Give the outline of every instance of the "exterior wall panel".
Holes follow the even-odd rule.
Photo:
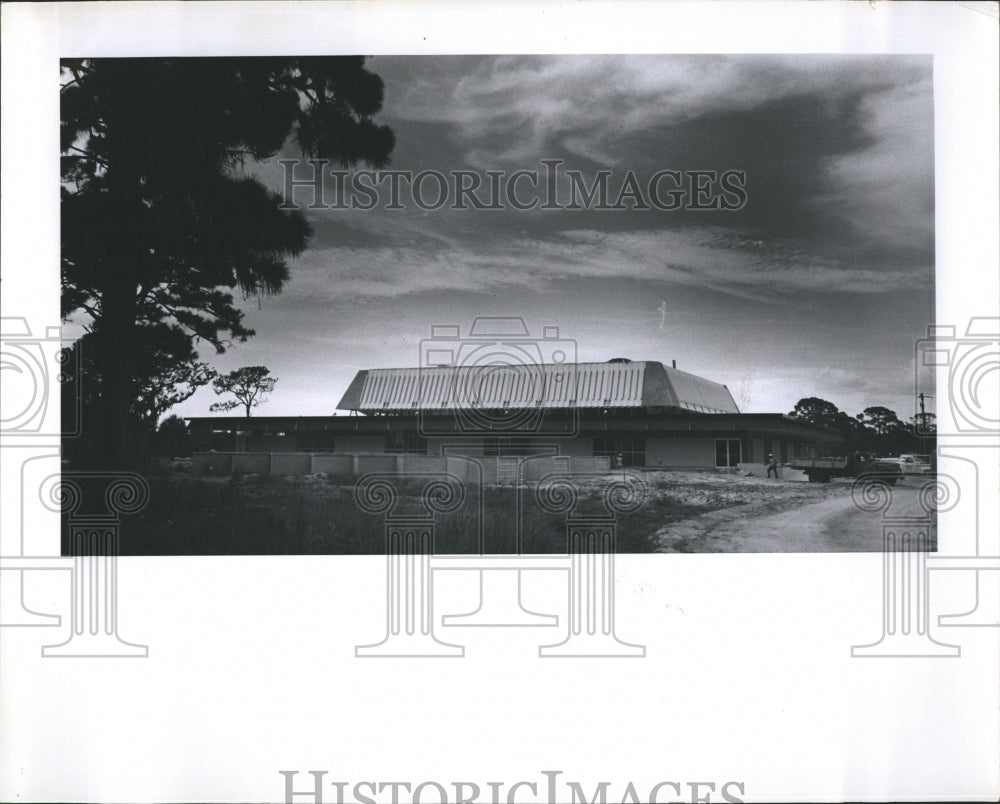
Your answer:
[[[448,447],[449,454],[476,456],[482,456],[484,451],[484,439],[480,437],[470,437],[466,436],[453,438],[431,437],[427,438],[427,454],[433,456],[442,456],[444,447]]]
[[[295,451],[296,447],[295,435],[289,435],[281,436],[265,434],[255,434],[245,438],[246,452],[290,452]]]
[[[298,475],[309,474],[313,472],[311,455],[304,453],[276,453],[271,455],[271,464],[270,471],[272,476]]]
[[[646,436],[646,468],[714,468],[716,463],[715,440],[714,436],[680,436],[676,437]]]
[[[337,453],[385,453],[385,438],[383,433],[370,434],[364,433],[338,433],[336,437],[335,446]]]
[[[271,453],[248,453],[237,453],[232,456],[232,464],[231,471],[236,473],[268,475],[270,470]]]
[[[353,473],[353,456],[349,455],[330,454],[312,455],[312,464],[311,469],[313,473],[325,472],[330,475],[337,476],[351,476]]]

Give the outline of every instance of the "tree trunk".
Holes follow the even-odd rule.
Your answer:
[[[102,381],[102,395],[97,430],[96,458],[101,469],[120,470],[127,466],[129,458],[129,414],[134,398],[134,346],[137,312],[136,286],[141,256],[138,241],[139,226],[135,216],[141,195],[140,172],[125,161],[108,173],[108,184],[114,204],[116,220],[116,241],[108,248],[115,258],[104,267],[100,294],[101,318],[95,330],[98,334],[98,368]]]
[[[102,296],[102,312],[98,342],[98,358],[102,380],[101,406],[96,429],[98,462],[101,468],[115,470],[125,468],[129,454],[128,431],[129,412],[132,400],[132,376],[134,363],[132,349],[136,321],[134,284],[129,281],[130,270],[123,267],[109,271]]]

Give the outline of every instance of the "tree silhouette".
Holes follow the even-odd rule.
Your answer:
[[[204,363],[197,361],[190,340],[183,333],[167,328],[145,324],[136,327],[132,344],[133,366],[131,381],[132,397],[124,416],[124,425],[128,430],[130,442],[138,449],[145,449],[151,442],[163,414],[173,406],[187,399],[216,376],[216,372]],[[78,381],[65,388],[62,404],[64,411],[70,412],[80,405],[82,420],[86,425],[100,416],[105,384],[102,370],[95,360],[97,336],[95,332],[86,332],[72,347],[72,362],[79,367]],[[79,437],[63,445],[67,456],[75,461],[93,454],[100,448],[96,429],[85,426]],[[64,430],[72,423],[67,421]]]
[[[881,455],[898,454],[915,449],[916,442],[914,433],[905,423],[899,420],[895,412],[883,406],[873,406],[866,408],[856,417],[868,435],[867,441],[869,449]]]
[[[304,251],[312,231],[301,212],[281,208],[281,199],[245,170],[246,162],[274,157],[289,142],[307,156],[331,159],[346,167],[364,162],[376,168],[387,164],[394,144],[393,132],[371,119],[383,106],[382,79],[365,69],[363,57],[311,57],[307,58],[186,58],[65,60],[62,64],[61,112],[62,186],[62,307],[64,316],[82,316],[94,336],[93,362],[101,380],[99,415],[87,424],[101,450],[98,462],[111,467],[124,461],[128,452],[127,415],[136,398],[137,330],[149,326],[213,345],[217,353],[251,336],[232,294],[263,295],[280,292],[289,274],[287,261]]]
[[[800,399],[796,404],[794,410],[789,413],[790,416],[818,425],[831,427],[835,426],[841,413],[834,403],[815,397]]]
[[[277,378],[270,377],[269,369],[262,366],[251,366],[237,369],[225,375],[217,376],[213,381],[213,388],[216,394],[231,394],[237,398],[212,404],[210,410],[214,412],[227,411],[243,406],[247,417],[250,417],[252,408],[262,403],[267,394],[273,391]]]
[[[181,418],[175,415],[170,415],[158,427],[154,441],[156,452],[167,458],[184,456],[190,456],[191,451],[190,444],[190,433],[186,422]]]
[[[840,433],[842,441],[840,447],[840,452],[849,452],[862,448],[863,434],[863,429],[858,421],[839,409],[831,402],[815,397],[800,399],[788,415],[821,426]]]
[[[790,416],[837,431],[842,437],[841,452],[852,452],[857,450],[884,455],[918,451],[927,444],[917,436],[913,426],[900,421],[895,411],[882,406],[871,406],[853,417],[841,411],[832,403],[816,397],[800,399]]]

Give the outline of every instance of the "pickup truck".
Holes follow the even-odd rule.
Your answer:
[[[898,463],[904,475],[914,474],[919,475],[931,474],[933,470],[928,456],[911,454],[902,454],[897,457],[879,459],[883,461]]]
[[[791,462],[791,467],[802,471],[807,475],[809,482],[825,483],[836,477],[852,477],[857,478],[868,477],[875,478],[893,486],[902,475],[900,463],[874,458],[870,454],[856,452],[846,457],[839,458],[797,459]]]

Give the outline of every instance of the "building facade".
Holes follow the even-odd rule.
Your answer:
[[[770,453],[781,463],[818,454],[825,443],[838,441],[838,434],[781,414],[741,413],[727,387],[658,362],[617,359],[606,363],[489,364],[470,366],[363,370],[358,373],[337,405],[342,414],[325,417],[206,417],[189,419],[196,451],[362,455],[456,455],[487,458],[541,455],[608,459],[608,464],[651,469],[721,469],[763,464]]]

